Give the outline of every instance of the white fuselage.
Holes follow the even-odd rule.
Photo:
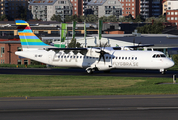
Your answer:
[[[164,53],[157,51],[135,51],[115,50],[109,50],[107,51],[111,54],[105,54],[105,63],[102,58],[98,63],[99,55],[99,53],[95,53],[96,49],[91,49],[89,48],[87,53],[83,55],[79,53],[74,54],[72,51],[68,53],[62,52],[64,51],[55,52],[51,50],[50,51],[42,50],[19,51],[18,50],[15,54],[20,56],[51,65],[55,66],[68,67],[92,68],[96,68],[99,70],[121,69],[163,69],[163,70],[173,66],[174,62],[170,59],[166,57],[156,57],[154,56],[161,55]]]

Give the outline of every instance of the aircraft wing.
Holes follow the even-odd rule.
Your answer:
[[[85,48],[47,48],[47,50],[85,50],[85,51],[89,49]]]
[[[155,46],[153,45],[155,44],[144,44],[146,45],[142,45],[130,46],[126,46],[124,47],[132,48],[145,47]]]
[[[52,50],[57,52],[61,50],[65,52],[65,53],[69,53],[71,51],[75,54],[80,53],[84,55],[88,52],[88,49],[86,48],[47,48],[47,50]]]

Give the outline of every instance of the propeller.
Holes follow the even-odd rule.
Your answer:
[[[101,42],[100,43],[100,51],[96,51],[96,53],[100,53],[98,62],[98,64],[102,57],[105,64],[105,59],[104,55],[107,54],[111,54],[109,53],[104,51],[104,50],[107,44],[107,42],[105,43],[104,48],[104,49],[102,49]]]

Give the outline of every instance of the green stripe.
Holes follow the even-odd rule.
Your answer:
[[[39,39],[20,39],[21,42],[43,42]]]

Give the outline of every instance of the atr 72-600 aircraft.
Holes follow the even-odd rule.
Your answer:
[[[31,59],[37,61],[50,65],[56,66],[67,67],[77,67],[86,69],[87,73],[92,73],[92,72],[97,70],[102,71],[108,71],[114,69],[150,69],[154,70],[156,69],[161,71],[163,75],[165,71],[165,70],[171,67],[175,64],[174,63],[171,59],[167,58],[164,53],[157,51],[145,51],[127,50],[123,50],[122,51],[120,47],[109,47],[87,48],[59,48],[45,44],[33,33],[29,25],[26,21],[20,20],[16,20],[16,23],[18,31],[18,35],[19,35],[23,51],[19,51],[15,52],[16,55]]]

